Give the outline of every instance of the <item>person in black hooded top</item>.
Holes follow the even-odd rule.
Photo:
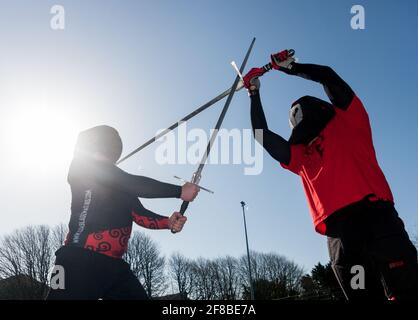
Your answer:
[[[147,294],[122,257],[127,249],[133,222],[143,227],[151,229],[164,229],[180,232],[188,219],[176,211],[169,217],[157,214],[145,208],[137,198],[180,198],[185,201],[193,201],[199,191],[198,186],[190,183],[180,186],[164,183],[147,177],[132,175],[122,170],[115,165],[122,152],[122,142],[118,133],[114,128],[104,125],[91,128],[80,133],[77,141],[73,160],[70,166],[68,177],[72,195],[69,231],[64,244],[56,253],[56,265],[62,266],[65,271],[65,289],[50,289],[48,300],[79,299],[148,299]]]

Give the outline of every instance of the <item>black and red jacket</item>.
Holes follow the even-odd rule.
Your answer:
[[[77,246],[116,258],[121,258],[126,251],[132,228],[133,222],[143,227],[151,229],[169,229],[169,218],[159,215],[145,208],[137,198],[181,198],[181,186],[164,183],[150,178],[128,174],[113,164],[89,159],[74,159],[70,167],[68,178],[72,193],[71,216],[68,235],[65,242],[65,246]]]

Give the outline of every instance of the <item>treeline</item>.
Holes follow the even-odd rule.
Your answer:
[[[133,271],[143,285],[149,296],[158,297],[178,292],[184,298],[202,300],[237,300],[250,298],[250,287],[248,278],[248,261],[246,255],[239,258],[227,256],[214,259],[199,258],[191,260],[179,253],[164,258],[157,244],[148,236],[136,230],[132,235],[127,253],[124,258],[130,264]],[[47,226],[29,226],[0,238],[0,299],[43,299],[48,291],[49,278],[55,259],[54,253],[64,241],[67,231],[66,226],[60,225],[52,228]],[[297,264],[280,255],[273,253],[261,253],[252,251],[251,256],[251,265],[255,295],[255,299],[342,299],[336,280],[329,265],[324,266],[318,263],[309,275]]]

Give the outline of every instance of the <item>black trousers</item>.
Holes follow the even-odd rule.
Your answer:
[[[392,203],[380,201],[363,200],[338,211],[326,220],[329,252],[334,272],[347,300],[357,300],[372,299],[418,300],[418,274],[417,251],[410,240],[402,222]],[[355,266],[361,266],[364,271],[364,283],[357,276],[362,272]]]
[[[148,299],[147,294],[138,280],[131,271],[129,265],[121,259],[112,258],[86,249],[75,247],[68,247],[64,246],[56,252],[56,260],[55,265],[62,266],[65,272],[65,289],[51,289],[46,300],[96,300],[100,299],[109,300],[144,300]]]

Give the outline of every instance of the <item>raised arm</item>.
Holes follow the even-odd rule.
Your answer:
[[[331,102],[334,106],[343,110],[347,110],[351,103],[355,95],[355,94],[348,84],[329,66],[325,66],[312,64],[302,64],[293,62],[290,69],[286,68],[280,68],[278,69],[288,74],[294,75],[320,83],[324,86],[324,89]]]
[[[260,85],[259,77],[265,72],[260,68],[252,68],[244,78],[244,84],[249,92],[251,103],[251,117],[252,127],[255,138],[274,159],[284,164],[289,164],[290,160],[290,146],[289,142],[269,129],[262,105],[259,91]]]
[[[268,126],[262,105],[260,96],[259,92],[251,95],[251,119],[254,135],[256,139],[274,159],[284,164],[289,164],[290,160],[290,146],[289,142],[279,135],[271,131]],[[261,134],[257,133],[260,132]]]

